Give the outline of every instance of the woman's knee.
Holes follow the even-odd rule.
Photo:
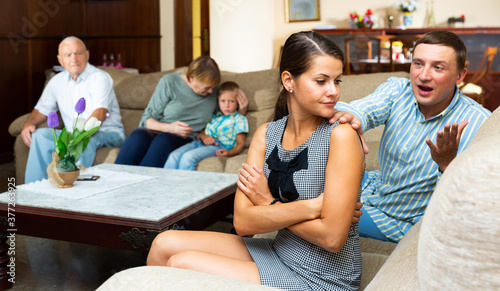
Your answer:
[[[130,133],[129,137],[141,137],[146,138],[154,136],[154,132],[153,134],[149,129],[140,127],[135,129]]]
[[[168,248],[171,246],[175,245],[179,240],[177,234],[180,232],[176,230],[167,230],[157,235],[153,241],[151,249],[156,248]]]
[[[143,128],[137,128],[135,129],[134,129],[126,140],[129,144],[131,143],[136,144],[140,144],[145,143],[143,144],[148,144],[154,139],[155,135],[154,133],[147,129]]]
[[[171,256],[168,260],[166,266],[171,267],[185,269],[193,269],[194,265],[197,260],[197,256],[199,255],[199,251],[186,250]]]
[[[151,248],[148,255],[147,262],[148,265],[165,265],[169,258],[174,254],[177,247],[181,242],[177,235],[178,231],[174,230],[170,230],[163,232],[156,236],[152,243]]]

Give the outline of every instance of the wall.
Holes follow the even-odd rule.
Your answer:
[[[161,43],[161,70],[166,70],[173,69],[175,66],[174,34],[174,0],[160,0],[160,32],[162,36]]]
[[[274,7],[272,1],[266,0],[212,0],[210,3],[210,27],[211,35],[210,39],[211,51],[211,55],[218,63],[221,70],[240,72],[260,70],[270,68],[272,64],[274,28]]]
[[[369,7],[379,19],[378,26],[387,27],[385,20],[389,11],[395,16],[394,25],[400,25],[402,21],[402,14],[394,10],[392,6],[398,0],[359,0],[347,2],[338,0],[320,0],[321,21],[285,23],[285,0],[212,0],[210,4],[212,40],[211,44],[212,56],[220,58],[219,62],[223,62],[225,70],[230,68],[236,71],[255,70],[266,69],[275,64],[281,46],[290,34],[302,30],[310,30],[319,25],[335,25],[340,28],[347,28],[349,13],[355,11],[363,14]],[[448,18],[452,16],[457,17],[464,14],[466,18],[464,27],[500,27],[500,19],[498,15],[500,9],[500,0],[434,0],[434,13],[437,26],[446,27]],[[171,35],[164,33],[162,25],[162,69],[173,68],[173,61],[168,61],[169,57],[173,59],[173,51],[163,45],[171,36],[173,40],[173,27]],[[424,27],[426,23],[427,11],[431,2],[427,0],[420,0],[421,6],[414,14],[414,27]],[[173,24],[173,0],[161,0],[162,8],[161,14],[162,22],[170,16]],[[163,5],[168,3],[170,8]],[[270,61],[269,51],[272,56]]]

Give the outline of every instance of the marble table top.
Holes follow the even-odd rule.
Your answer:
[[[234,187],[237,180],[237,174],[233,174],[193,171],[171,170],[158,168],[108,164],[101,164],[88,169],[97,168],[105,170],[152,176],[156,178],[98,194],[76,200],[19,189],[16,190],[16,206],[26,206],[72,212],[151,221],[159,221],[176,213],[211,196],[228,187]],[[5,204],[9,202],[8,192],[0,193],[0,202]],[[86,187],[80,183],[77,187]],[[71,187],[65,190],[71,191]]]

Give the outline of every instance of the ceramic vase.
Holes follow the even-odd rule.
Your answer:
[[[49,182],[55,184],[60,188],[66,188],[73,187],[73,183],[75,182],[78,177],[80,173],[80,169],[73,171],[65,172],[58,170],[56,165],[59,160],[59,158],[55,152],[52,155],[53,161],[48,165],[47,170],[48,178]]]
[[[55,173],[59,178],[57,182],[59,188],[69,188],[74,186],[73,184],[79,176],[80,175],[80,171],[78,168],[78,170],[70,172],[57,172]]]

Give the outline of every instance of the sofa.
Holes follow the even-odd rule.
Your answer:
[[[499,209],[500,185],[500,112],[499,107],[487,120],[477,133],[466,150],[456,157],[443,174],[432,196],[425,214],[422,219],[411,228],[397,245],[361,238],[363,272],[360,290],[500,290],[500,213]],[[213,275],[166,267],[142,266],[124,270],[115,274],[102,284],[97,290],[101,291],[114,290],[204,290],[274,290],[267,287],[238,281]],[[270,236],[267,234],[256,237]]]

